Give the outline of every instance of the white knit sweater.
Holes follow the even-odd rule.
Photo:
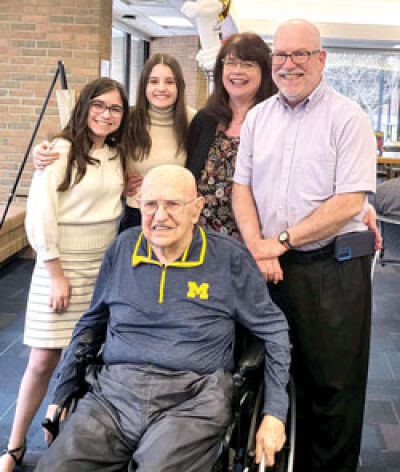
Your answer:
[[[58,139],[53,150],[60,153],[60,158],[51,165],[42,170],[36,170],[32,180],[27,205],[27,214],[25,224],[29,241],[37,253],[37,257],[43,261],[59,258],[62,240],[68,238],[68,247],[80,251],[107,246],[115,235],[116,224],[121,212],[121,194],[123,190],[123,175],[119,158],[111,159],[115,154],[115,150],[111,149],[106,145],[101,149],[92,151],[90,155],[99,160],[99,164],[87,165],[86,174],[79,183],[71,186],[68,190],[61,192],[57,190],[65,175],[67,164],[67,159],[70,143],[63,139]],[[73,168],[71,182],[74,181],[76,170]]]

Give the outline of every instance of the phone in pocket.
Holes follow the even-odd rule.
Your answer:
[[[367,255],[373,255],[375,251],[374,247],[375,241],[375,233],[371,230],[364,231],[347,233],[337,236],[335,240],[334,251],[334,258],[338,261],[344,261]]]

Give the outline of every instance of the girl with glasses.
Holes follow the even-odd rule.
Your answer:
[[[53,165],[35,172],[30,189],[27,206],[26,227],[28,238],[37,255],[29,293],[23,342],[31,348],[27,367],[21,382],[13,425],[7,449],[0,459],[0,472],[12,472],[16,466],[21,464],[26,447],[25,437],[29,427],[46,393],[51,376],[58,363],[62,349],[68,346],[75,323],[89,306],[94,286],[104,252],[115,236],[122,208],[121,201],[126,163],[124,142],[128,126],[128,101],[122,86],[112,79],[100,78],[91,82],[83,88],[67,125],[51,144],[60,157]]]

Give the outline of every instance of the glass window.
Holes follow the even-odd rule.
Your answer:
[[[145,59],[145,46],[144,41],[136,38],[130,35],[130,74],[129,72],[130,81],[129,96],[130,104],[133,105],[136,103],[136,93],[137,85],[139,81],[140,74],[142,70]]]
[[[384,132],[384,144],[389,145],[400,140],[400,114],[399,91],[400,65],[400,53],[393,51],[350,50],[328,49],[327,62],[324,73],[327,80],[336,90],[359,103],[369,116],[373,125],[374,130]]]
[[[114,27],[112,29],[112,37],[111,60],[111,68],[110,73],[112,78],[120,82],[125,85],[125,74],[124,70],[126,61],[126,33]]]
[[[112,52],[110,72],[110,77],[121,82],[124,86],[127,93],[130,104],[133,105],[136,103],[136,90],[142,68],[146,57],[147,45],[145,41],[130,34],[113,27],[112,30]]]

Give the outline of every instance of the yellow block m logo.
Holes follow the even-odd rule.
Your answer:
[[[188,284],[188,288],[187,297],[190,298],[196,298],[197,295],[201,299],[208,299],[208,292],[209,284],[207,283],[202,283],[199,287],[195,282],[189,281]]]

